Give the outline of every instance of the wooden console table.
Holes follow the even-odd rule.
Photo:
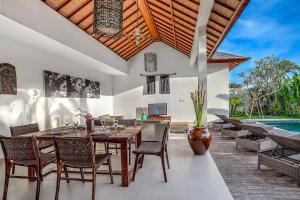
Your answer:
[[[167,121],[171,122],[171,116],[164,115],[161,115],[157,116],[148,116],[147,119],[149,121]]]

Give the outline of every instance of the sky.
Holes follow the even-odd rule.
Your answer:
[[[250,0],[250,2],[217,51],[249,57],[251,57],[251,60],[239,66],[230,72],[230,83],[241,83],[243,80],[237,75],[241,72],[246,72],[255,67],[255,61],[267,56],[273,55],[282,59],[286,59],[292,61],[300,66],[300,0]]]

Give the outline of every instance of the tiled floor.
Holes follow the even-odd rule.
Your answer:
[[[109,176],[105,175],[97,175],[96,199],[117,200],[197,200],[231,200],[232,197],[217,168],[209,153],[204,156],[194,156],[189,147],[186,139],[186,135],[178,134],[171,137],[169,141],[169,149],[171,169],[167,170],[168,183],[164,183],[161,165],[159,157],[146,157],[143,168],[138,171],[135,181],[127,188],[120,187],[120,180],[119,176],[114,176],[115,180],[115,185],[110,184]],[[91,183],[72,182],[69,184],[62,182],[61,186],[60,199],[65,199],[80,200],[91,199]],[[35,183],[30,183],[25,180],[11,180],[9,188],[8,200],[29,200],[34,199],[35,193]],[[56,178],[54,174],[47,176],[42,184],[40,200],[54,200]],[[3,179],[3,163],[0,167],[1,176],[0,185],[1,190],[0,194],[2,197]]]

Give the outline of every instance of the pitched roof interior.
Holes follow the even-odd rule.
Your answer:
[[[200,0],[124,0],[123,11],[123,32],[126,36],[119,39],[112,39],[100,38],[97,36],[93,36],[93,0],[42,0],[49,6],[63,16],[101,43],[106,46],[124,59],[128,60],[155,41],[161,41],[183,53],[189,57],[192,47]],[[207,27],[207,46],[208,56],[210,59],[220,44],[250,0],[215,0]],[[135,45],[135,41],[133,36],[134,29],[137,25],[137,10],[138,12],[138,21],[143,37],[139,48]],[[147,23],[141,10],[137,8],[136,1],[142,2],[148,11],[152,24]],[[158,38],[154,40],[153,33],[151,30],[156,31]],[[148,35],[153,37],[147,38]]]

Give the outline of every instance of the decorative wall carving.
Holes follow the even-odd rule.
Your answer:
[[[157,71],[157,57],[156,53],[148,52],[149,53],[145,53],[144,55],[145,71],[148,72],[153,72]]]
[[[15,67],[13,65],[6,63],[0,63],[0,94],[7,94],[16,95],[17,93],[17,83]]]

